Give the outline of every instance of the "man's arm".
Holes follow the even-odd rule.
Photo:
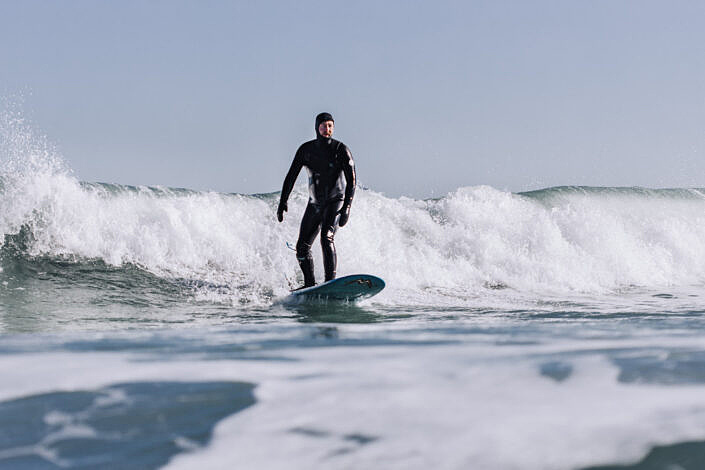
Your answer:
[[[349,218],[350,207],[353,199],[356,185],[356,177],[354,163],[350,150],[345,146],[341,156],[342,158],[342,168],[346,182],[345,197],[343,205],[340,211],[339,226],[344,226],[347,222]]]
[[[283,222],[283,213],[287,211],[288,209],[287,201],[297,178],[303,165],[302,161],[301,148],[298,149],[296,153],[295,157],[285,178],[281,192],[280,200],[277,212],[277,217],[279,222]]]

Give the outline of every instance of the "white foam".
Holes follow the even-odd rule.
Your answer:
[[[705,417],[705,385],[628,384],[617,382],[618,369],[600,352],[615,348],[704,348],[702,337],[645,337],[628,341],[594,340],[500,347],[475,341],[447,345],[279,349],[277,353],[294,361],[230,360],[205,360],[133,361],[138,355],[123,353],[55,353],[0,356],[0,371],[6,384],[0,392],[0,399],[58,390],[89,390],[115,383],[149,380],[228,380],[256,382],[256,404],[220,422],[208,447],[175,457],[166,469],[224,469],[240,463],[252,468],[410,468],[563,469],[606,463],[635,461],[643,457],[652,446],[705,438],[702,421]],[[569,358],[574,373],[561,383],[538,374],[541,362],[557,354]]]
[[[575,375],[561,384],[538,375],[534,361],[516,357],[509,363],[494,357],[485,364],[467,360],[476,351],[450,348],[325,351],[327,367],[321,364],[319,377],[295,383],[284,378],[265,382],[256,391],[261,404],[225,421],[217,430],[215,442],[203,452],[176,457],[169,469],[188,469],[202,464],[214,469],[227,468],[236,461],[258,468],[423,468],[552,469],[575,468],[592,464],[634,461],[644,456],[651,445],[703,438],[702,421],[705,415],[702,387],[635,386],[616,383],[616,368],[597,356],[574,361]],[[351,442],[349,435],[367,436],[372,442],[364,446]]]

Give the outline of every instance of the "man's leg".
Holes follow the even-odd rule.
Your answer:
[[[339,211],[342,207],[343,201],[336,201],[328,202],[323,210],[321,228],[321,243],[323,254],[323,258],[325,274],[325,282],[336,278],[337,258],[334,242],[334,238],[338,225]]]
[[[315,280],[313,260],[311,252],[311,246],[320,229],[321,223],[321,211],[315,204],[308,204],[301,222],[299,235],[296,247],[296,256],[304,276],[304,286],[307,287],[315,285]]]

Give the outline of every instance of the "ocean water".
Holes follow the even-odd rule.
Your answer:
[[[0,469],[230,469],[234,468],[565,469],[705,469],[705,191],[694,189],[556,187],[516,194],[485,186],[462,187],[438,199],[391,198],[373,190],[358,189],[349,224],[338,232],[339,274],[370,273],[384,277],[388,287],[376,297],[356,304],[287,302],[288,290],[302,283],[296,260],[285,242],[295,242],[299,219],[306,202],[305,187],[296,187],[283,225],[274,220],[278,194],[225,194],[178,189],[80,182],[53,148],[16,115],[5,113],[0,121]],[[318,276],[322,276],[320,250],[313,250]]]

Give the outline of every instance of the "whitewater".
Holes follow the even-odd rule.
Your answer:
[[[705,468],[705,190],[696,188],[661,189],[565,186],[515,193],[487,186],[461,187],[437,199],[392,198],[372,189],[358,188],[348,224],[336,236],[339,275],[368,273],[383,277],[388,287],[376,297],[356,304],[286,302],[288,292],[303,282],[295,257],[286,244],[295,242],[307,195],[305,184],[295,187],[284,223],[275,221],[279,193],[239,194],[80,181],[53,146],[17,113],[5,112],[0,121],[0,469],[37,468],[193,469],[198,468],[385,468],[510,469]],[[317,278],[323,277],[320,248],[313,247]]]

